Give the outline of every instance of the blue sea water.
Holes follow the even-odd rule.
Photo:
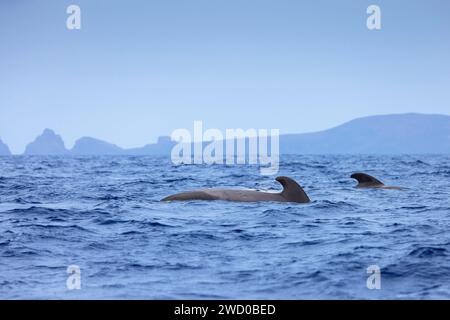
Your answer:
[[[280,189],[273,177],[261,176],[257,166],[187,165],[174,167],[168,158],[127,156],[107,157],[0,157],[0,299],[36,298],[41,299],[269,299],[408,299],[450,298],[450,156],[282,156],[279,174],[293,177],[302,185],[312,200],[310,204],[278,203],[236,203],[220,201],[201,201],[162,203],[159,199],[176,192],[206,187],[240,187],[267,190]],[[407,190],[363,190],[354,188],[356,182],[348,177],[355,171],[365,171],[379,178],[387,184],[405,186]],[[78,265],[81,270],[81,290],[69,290],[66,285],[68,265]],[[366,285],[369,265],[379,265],[381,273],[381,289],[369,290]]]

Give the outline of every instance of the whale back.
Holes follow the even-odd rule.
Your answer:
[[[298,183],[291,178],[280,176],[275,179],[283,186],[283,189],[280,193],[264,192],[253,190],[216,189],[207,189],[184,192],[168,196],[162,199],[161,201],[170,201],[179,200],[183,201],[190,200],[217,200],[240,201],[248,202],[255,201],[267,201],[290,202],[305,203],[310,202],[310,199]]]
[[[351,178],[355,179],[358,181],[358,185],[355,187],[367,187],[380,186],[384,186],[384,184],[379,180],[372,176],[368,175],[369,174],[358,172],[360,173],[355,173],[351,175]]]
[[[275,179],[283,186],[283,190],[280,194],[285,200],[291,202],[306,203],[311,201],[301,186],[294,180],[288,177],[282,176],[280,176]]]

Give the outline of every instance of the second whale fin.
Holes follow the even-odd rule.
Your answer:
[[[379,180],[372,176],[365,173],[358,172],[351,175],[351,178],[355,179],[358,181],[358,185],[355,187],[365,187],[380,186],[384,186],[384,184]]]
[[[282,190],[281,195],[287,200],[293,202],[298,202],[305,203],[310,202],[310,200],[308,196],[301,186],[294,180],[288,177],[283,176],[279,176],[275,179],[283,186],[283,192]]]

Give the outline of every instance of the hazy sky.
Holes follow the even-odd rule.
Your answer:
[[[69,148],[80,136],[91,136],[109,141],[124,147],[133,147],[156,141],[157,136],[170,134],[175,128],[192,128],[194,120],[203,120],[205,128],[279,128],[282,133],[305,132],[328,128],[359,116],[378,114],[412,112],[450,114],[450,1],[410,0],[406,1],[346,0],[339,1],[261,0],[151,0],[144,1],[82,0],[63,1],[45,0],[0,0],[0,137],[15,153],[23,152],[25,145],[48,127],[62,135]],[[366,28],[366,9],[371,3],[381,6],[382,30],[371,31]],[[81,30],[67,30],[66,25],[66,9],[71,3],[81,6]]]

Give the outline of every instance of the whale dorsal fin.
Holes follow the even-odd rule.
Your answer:
[[[282,176],[280,176],[275,179],[283,186],[283,190],[280,194],[287,200],[291,202],[296,202],[305,203],[310,202],[310,199],[300,185],[294,180],[288,177]]]
[[[359,182],[358,183],[357,187],[372,186],[376,185],[380,185],[380,186],[384,185],[381,181],[372,176],[369,175],[365,173],[355,173],[351,175],[351,178],[355,179]]]

